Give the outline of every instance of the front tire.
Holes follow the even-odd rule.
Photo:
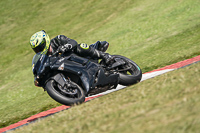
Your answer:
[[[63,88],[59,87],[59,83],[58,85],[55,80],[49,80],[46,84],[45,88],[47,91],[47,92],[51,98],[52,98],[56,101],[62,104],[69,106],[77,104],[80,104],[84,102],[85,100],[85,95],[83,89],[77,84],[75,82],[71,81],[76,87],[76,91],[77,93],[72,95],[64,93],[63,94],[64,88],[62,91],[61,89]]]

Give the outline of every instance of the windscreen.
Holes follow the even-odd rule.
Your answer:
[[[34,73],[34,68],[39,59],[41,60],[42,58],[41,57],[45,55],[43,53],[42,55],[40,51],[39,53],[35,54],[32,60],[32,70]]]
[[[35,54],[32,60],[32,65],[37,63],[37,62],[40,58],[42,55],[40,52],[36,54]]]

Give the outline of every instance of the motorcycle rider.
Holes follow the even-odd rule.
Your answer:
[[[106,64],[109,64],[110,61],[114,59],[113,58],[110,54],[104,52],[108,49],[109,43],[105,41],[98,41],[94,44],[90,45],[90,46],[84,43],[79,44],[73,39],[71,39],[67,37],[64,35],[59,35],[54,38],[50,40],[50,39],[47,33],[43,30],[33,34],[30,39],[30,43],[31,47],[35,52],[36,53],[41,52],[41,54],[51,55],[55,53],[58,50],[64,52],[73,52],[79,55],[79,56],[86,57],[88,56],[94,59],[96,58],[104,60]]]

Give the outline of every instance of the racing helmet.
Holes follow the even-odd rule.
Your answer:
[[[49,48],[50,43],[50,39],[49,37],[44,30],[37,32],[32,35],[30,39],[30,43],[31,47],[35,52],[36,53],[41,52],[42,54],[46,54]]]

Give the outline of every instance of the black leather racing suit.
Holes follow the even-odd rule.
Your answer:
[[[107,49],[109,45],[109,43],[105,41],[102,42],[98,41],[96,43],[89,46],[86,44],[79,44],[73,39],[71,39],[63,35],[59,35],[50,40],[50,45],[52,48],[52,54],[60,47],[58,46],[67,45],[65,44],[71,45],[71,47],[70,51],[71,51],[83,57],[90,56],[92,58],[100,58],[105,60],[105,62],[109,62],[111,58],[109,54],[105,53],[104,53]]]

